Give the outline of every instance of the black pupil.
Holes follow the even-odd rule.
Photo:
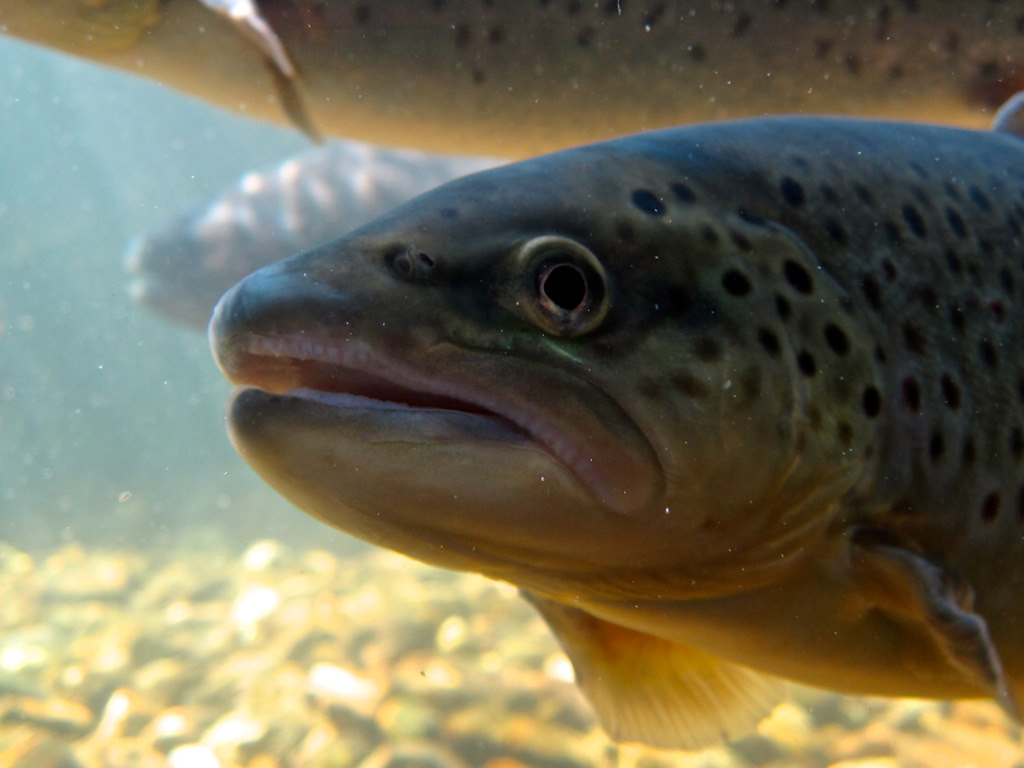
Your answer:
[[[561,264],[548,270],[542,279],[541,290],[545,297],[558,307],[566,311],[574,311],[585,301],[587,289],[586,282],[582,273],[577,267],[569,264]]]

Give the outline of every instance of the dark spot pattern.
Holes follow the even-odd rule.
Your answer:
[[[722,278],[722,284],[727,293],[740,297],[748,295],[752,291],[752,286],[749,278],[740,271],[735,269],[726,271]]]
[[[791,207],[799,207],[803,205],[805,201],[805,194],[803,188],[797,181],[788,176],[781,179],[780,188],[784,201]]]
[[[631,195],[631,201],[634,207],[646,214],[653,216],[660,216],[666,213],[666,207],[663,201],[651,191],[643,189],[636,189]]]
[[[986,496],[983,501],[981,511],[981,518],[984,523],[991,523],[995,521],[998,516],[1000,511],[1001,501],[1000,495],[997,491],[993,491]]]
[[[709,394],[708,387],[702,382],[690,373],[684,372],[677,372],[670,377],[671,384],[675,389],[691,399],[706,399]]]
[[[769,329],[761,327],[758,331],[758,340],[762,348],[772,357],[778,357],[781,352],[781,345],[777,335]]]
[[[809,294],[813,292],[813,283],[810,275],[804,267],[796,261],[790,260],[786,260],[784,266],[784,272],[786,279],[793,288],[800,293],[805,294]]]
[[[967,235],[967,229],[963,218],[958,211],[951,207],[947,207],[946,212],[946,216],[947,222],[950,228],[958,238],[965,238]]]
[[[944,403],[946,407],[953,411],[959,410],[961,403],[961,393],[958,385],[949,374],[943,374],[940,380],[941,389]]]
[[[671,185],[670,188],[675,197],[680,201],[686,203],[693,203],[697,201],[697,196],[694,190],[688,185],[682,182],[676,182]]]
[[[862,396],[862,404],[863,410],[866,416],[871,419],[875,418],[879,415],[881,408],[881,395],[878,389],[872,385],[865,389]]]
[[[920,238],[926,237],[926,229],[924,220],[919,211],[913,206],[908,204],[903,206],[902,213],[904,220],[914,235]]]
[[[803,350],[798,354],[797,361],[799,369],[804,376],[809,377],[815,376],[817,372],[817,365],[813,356],[810,352]]]
[[[902,394],[905,407],[909,410],[915,413],[919,412],[921,407],[920,394],[920,386],[916,379],[912,377],[908,377],[902,381]]]
[[[825,338],[830,348],[838,355],[845,355],[849,350],[849,341],[845,332],[838,326],[832,323],[828,323],[825,328]]]

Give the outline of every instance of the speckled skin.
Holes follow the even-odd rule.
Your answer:
[[[519,584],[544,600],[767,672],[842,690],[906,695],[996,695],[1009,709],[1024,685],[1024,627],[1020,619],[1024,515],[1024,363],[1016,353],[1023,329],[1024,142],[1010,134],[823,118],[773,118],[655,132],[562,152],[457,180],[412,201],[336,243],[256,273],[224,296],[210,330],[218,362],[232,381],[254,387],[238,394],[228,417],[235,444],[265,478],[301,507],[344,530],[439,565],[474,570]],[[410,410],[342,404],[298,387],[410,403]],[[474,439],[478,412],[502,415]],[[422,438],[400,437],[403,419],[416,422]]]
[[[312,125],[325,134],[431,150],[516,158],[630,132],[699,121],[786,112],[823,113],[935,121],[978,126],[988,122],[986,113],[1023,86],[1019,32],[1024,5],[1020,0],[869,2],[858,0],[664,0],[372,0],[262,0],[258,5],[301,75],[294,83]],[[286,121],[281,94],[251,39],[195,0],[179,0],[86,4],[73,0],[0,0],[0,26],[6,33],[56,47],[150,77],[246,114]]]

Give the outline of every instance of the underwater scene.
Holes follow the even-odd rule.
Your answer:
[[[0,3],[0,417],[0,768],[1023,768],[1024,595],[1024,310],[1024,108],[1011,97],[1024,87],[1024,3],[682,2],[224,2],[220,1]],[[770,114],[837,115],[771,121]],[[921,129],[859,118],[924,122]]]

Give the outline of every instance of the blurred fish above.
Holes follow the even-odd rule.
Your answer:
[[[129,245],[124,267],[132,276],[131,290],[134,298],[150,309],[175,322],[205,332],[216,300],[241,278],[263,266],[335,239],[416,195],[452,178],[496,165],[498,161],[383,149],[353,142],[332,142],[260,171],[250,172],[217,198],[173,220],[159,230],[139,236]]]
[[[1017,353],[1024,330],[1024,154],[1017,101],[988,133],[917,124],[797,117],[759,119],[671,129],[573,149],[458,179],[421,196],[331,244],[262,269],[224,295],[209,333],[218,364],[238,389],[229,408],[228,427],[237,450],[271,485],[305,511],[342,530],[439,566],[478,572],[517,584],[557,633],[599,718],[614,738],[669,747],[694,747],[743,734],[777,701],[780,677],[847,692],[938,697],[991,697],[1015,715],[1024,696],[1024,627],[1019,596],[1024,588],[1024,362]]]
[[[839,113],[981,126],[990,111],[1024,84],[1020,45],[1024,2],[964,2],[937,0],[891,3],[850,0],[736,0],[727,4],[713,0],[557,0],[482,2],[478,0],[331,0],[165,0],[47,1],[0,0],[0,30],[151,78],[253,117],[295,123],[305,131],[438,151],[520,157],[634,131],[698,121],[784,112]]]

